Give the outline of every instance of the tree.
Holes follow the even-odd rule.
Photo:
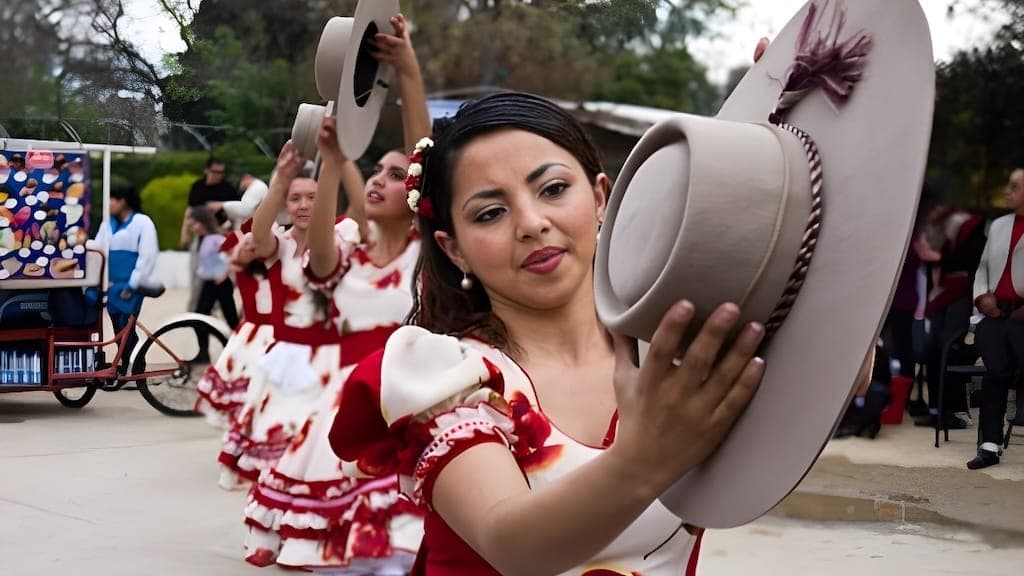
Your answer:
[[[704,100],[711,98],[703,68],[696,64],[686,48],[686,40],[702,32],[709,14],[733,8],[736,3],[725,0],[628,0],[588,2],[581,0],[512,1],[468,0],[457,3],[440,0],[425,0],[408,7],[414,23],[414,40],[421,58],[429,90],[473,87],[483,85],[525,90],[570,100],[598,97],[633,103],[703,110]]]
[[[949,198],[962,205],[982,210],[988,209],[1001,192],[1011,169],[1024,165],[1024,87],[1024,0],[984,0],[984,8],[1001,7],[1010,17],[997,33],[992,46],[958,53],[948,62],[940,63],[936,71],[936,100],[929,161],[929,177],[944,188]],[[962,7],[959,1],[950,5],[953,11]]]

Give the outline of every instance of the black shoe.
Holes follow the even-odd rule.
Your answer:
[[[967,463],[967,468],[973,470],[985,468],[999,463],[1000,459],[997,453],[982,449],[979,449],[976,457]]]
[[[937,425],[937,415],[931,413],[914,418],[914,426],[935,428]],[[967,423],[953,414],[946,414],[944,418],[945,428],[954,430],[967,428]]]
[[[927,415],[929,412],[928,405],[923,400],[915,399],[908,402],[906,409],[910,416],[915,418],[921,416]]]
[[[863,427],[863,408],[851,402],[843,416],[833,435],[834,440],[857,435]]]
[[[865,424],[857,433],[858,436],[863,438],[874,439],[881,429],[881,423],[879,418],[874,418],[876,419],[866,422]]]

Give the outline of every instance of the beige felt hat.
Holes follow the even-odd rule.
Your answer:
[[[853,392],[855,379],[880,330],[910,238],[927,156],[934,99],[934,66],[927,22],[917,0],[817,0],[804,5],[745,76],[714,119],[680,114],[657,124],[643,136],[624,165],[611,196],[594,266],[598,315],[611,330],[648,342],[667,307],[683,297],[693,302],[698,312],[688,340],[715,306],[730,300],[741,305],[744,322],[759,321],[767,324],[769,336],[762,350],[767,369],[757,394],[719,449],[660,498],[688,524],[723,529],[747,523],[771,509],[800,482],[827,442]]]
[[[314,62],[315,81],[318,93],[327,102],[327,106],[315,104],[303,103],[299,105],[291,132],[291,138],[299,153],[307,160],[313,160],[317,154],[316,137],[325,115],[334,112],[333,102],[337,97],[343,68],[351,37],[354,21],[353,17],[331,17],[325,25],[319,40]]]
[[[314,63],[315,80],[318,93],[324,101],[332,101],[337,99],[344,63],[352,35],[354,23],[354,17],[332,17],[327,22],[321,34],[316,53]]]
[[[328,110],[334,106],[330,101],[327,106],[314,104],[303,103],[299,105],[291,133],[291,140],[302,157],[309,161],[314,160],[318,151],[316,140],[324,118],[328,114]]]
[[[399,12],[399,0],[360,0],[356,8],[340,79],[340,87],[335,98],[339,123],[338,137],[341,150],[347,158],[356,159],[364,153],[372,138],[390,85],[394,77],[393,67],[381,64],[369,54],[369,42],[378,32],[392,34],[394,30],[390,23],[390,18]]]

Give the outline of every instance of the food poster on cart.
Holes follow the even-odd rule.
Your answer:
[[[88,153],[51,152],[43,150],[0,150],[0,279],[72,279],[85,277],[85,244],[88,237],[90,178]]]

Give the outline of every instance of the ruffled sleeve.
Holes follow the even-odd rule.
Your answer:
[[[351,266],[350,258],[361,241],[358,223],[351,218],[341,217],[336,223],[334,229],[334,247],[338,255],[335,269],[326,276],[321,278],[314,273],[309,265],[309,255],[307,251],[303,266],[304,273],[311,287],[316,290],[328,293],[332,292],[339,283],[341,279]]]
[[[356,367],[343,388],[339,409],[330,436],[331,445],[338,456],[363,473],[374,476],[399,475],[402,491],[415,502],[429,507],[434,480],[445,465],[467,449],[482,443],[498,443],[508,447],[515,443],[514,426],[508,407],[502,396],[503,382],[500,370],[476,350],[451,337],[433,334],[419,327],[406,326],[395,331],[384,350],[368,357]]]

